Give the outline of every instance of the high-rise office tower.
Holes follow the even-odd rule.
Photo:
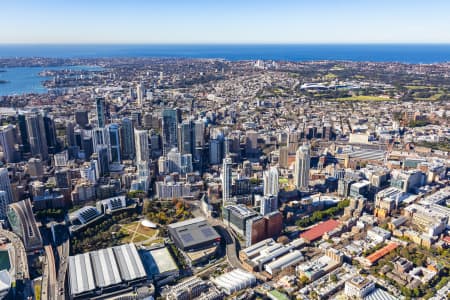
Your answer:
[[[1,149],[3,152],[4,158],[7,163],[12,163],[17,162],[19,158],[19,154],[15,148],[16,140],[15,128],[13,125],[9,124],[10,125],[1,126],[0,129],[0,145]]]
[[[276,211],[278,208],[278,199],[276,196],[272,195],[264,195],[266,196],[262,197],[261,202],[260,212],[263,216],[267,215],[272,212]]]
[[[89,160],[91,156],[94,152],[93,142],[92,140],[92,136],[84,136],[82,140],[82,147],[81,147],[84,153],[85,159],[88,160]]]
[[[167,154],[167,162],[169,173],[171,173],[175,172],[180,173],[181,171],[181,155],[177,148],[172,148]]]
[[[179,145],[178,147],[181,154],[191,154],[193,153],[194,145],[194,133],[193,122],[191,121],[183,121],[182,123],[178,125],[178,139]]]
[[[296,155],[295,161],[294,180],[297,189],[301,190],[302,189],[307,189],[309,184],[309,180],[310,158],[310,149],[309,145],[305,144],[298,148]]]
[[[96,100],[96,111],[97,123],[98,127],[102,128],[106,125],[107,119],[107,109],[105,99],[101,97],[97,97]]]
[[[264,194],[265,196],[272,195],[276,197],[278,196],[279,188],[279,180],[278,169],[273,166],[268,169],[270,170],[265,171],[263,175],[264,185]]]
[[[205,143],[204,130],[205,132],[205,126],[204,122],[200,120],[196,120],[195,122],[194,120],[194,147],[204,147]]]
[[[76,145],[75,134],[75,124],[71,122],[68,122],[66,125],[66,145],[69,146],[74,146]]]
[[[42,115],[36,110],[29,112],[25,114],[26,120],[26,125],[30,147],[31,154],[34,156],[39,156],[43,160],[48,160],[48,149],[46,136],[45,131],[45,127]]]
[[[71,187],[71,183],[70,172],[68,168],[62,168],[60,169],[55,171],[55,175],[56,187],[61,188],[67,188]]]
[[[287,146],[282,146],[284,147],[280,147],[279,152],[279,166],[284,169],[287,169],[289,166],[289,160],[288,162],[289,154],[289,150]]]
[[[246,151],[247,157],[254,157],[258,152],[257,144],[258,134],[256,131],[249,131],[247,132],[246,133]]]
[[[142,123],[142,115],[141,111],[133,111],[131,112],[131,116],[130,118],[133,124],[133,127],[136,128],[140,128]]]
[[[7,210],[9,204],[13,202],[13,197],[12,190],[9,177],[8,174],[8,170],[5,168],[0,168],[0,191],[2,191],[0,197],[0,217],[1,219],[5,219]]]
[[[181,156],[181,173],[184,174],[189,173],[193,171],[192,154],[184,154],[182,155]]]
[[[162,112],[162,129],[163,151],[164,155],[168,153],[171,149],[178,146],[177,126],[179,122],[179,109],[164,109]]]
[[[128,118],[123,118],[120,130],[120,138],[122,154],[123,159],[134,159],[135,155],[135,143],[133,126],[132,121]]]
[[[119,129],[119,125],[115,123],[111,124],[107,126],[109,134],[109,143],[110,161],[113,163],[120,163],[121,160],[120,155],[120,148]]]
[[[107,128],[103,127],[104,128],[94,128],[92,131],[92,138],[94,146],[94,150],[98,145],[108,145],[110,144],[109,137],[109,133]]]
[[[143,115],[142,125],[144,129],[150,130],[152,127],[153,120],[153,116],[152,113],[148,112]]]
[[[224,138],[220,137],[216,139],[211,139],[209,143],[209,156],[210,164],[220,164],[223,158],[223,139]]]
[[[227,157],[228,158],[223,159],[222,170],[222,191],[223,205],[224,205],[231,200],[232,179],[232,162],[231,158]]]
[[[45,134],[47,142],[48,152],[52,154],[54,154],[59,150],[58,148],[58,144],[56,132],[56,128],[55,123],[52,117],[46,114],[43,117],[45,132]]]
[[[20,145],[20,149],[21,153],[26,153],[30,152],[30,144],[29,144],[27,128],[26,122],[26,118],[24,113],[20,113],[18,116],[18,124],[20,135],[21,141]]]
[[[109,164],[108,149],[107,145],[98,145],[96,149],[97,159],[99,170],[100,176],[104,176],[109,174]]]
[[[147,130],[140,130],[136,129],[134,130],[135,140],[136,156],[136,160],[139,162],[146,162],[149,160],[150,154],[148,140],[148,134]]]
[[[143,105],[144,97],[144,89],[142,83],[138,84],[137,83],[136,90],[137,99],[136,103],[138,107],[141,107]]]
[[[75,113],[75,117],[76,125],[77,123],[80,127],[84,128],[89,124],[88,111],[83,109],[79,110],[78,109]]]

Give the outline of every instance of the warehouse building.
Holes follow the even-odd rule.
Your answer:
[[[235,269],[232,271],[224,274],[210,280],[220,289],[224,291],[227,295],[231,295],[239,291],[252,286],[256,285],[256,277],[252,274],[243,270],[239,269]]]
[[[273,261],[272,261],[264,266],[266,272],[273,276],[278,273],[290,267],[295,265],[304,260],[304,258],[302,254],[299,250],[295,250],[293,251],[288,253]]]
[[[84,253],[69,257],[69,291],[70,299],[83,299],[90,298],[94,295],[100,295],[106,293],[119,293],[123,291],[130,290],[147,282],[147,275],[140,257],[134,244],[126,244],[120,246]]]
[[[267,273],[271,274],[275,273],[292,265],[303,259],[300,252],[296,252],[294,250],[302,248],[306,243],[303,239],[297,239],[285,245],[276,242],[271,238],[269,238],[244,249],[239,252],[239,257],[243,264],[244,268],[250,271],[255,271],[260,272],[264,270],[266,265],[267,265],[273,262]],[[295,254],[295,255],[284,257],[289,254],[295,252]]]

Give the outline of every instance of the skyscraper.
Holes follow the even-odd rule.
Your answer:
[[[308,144],[304,144],[297,149],[295,161],[294,179],[294,183],[299,190],[303,189],[307,189],[309,184],[309,180],[310,158],[310,147]]]
[[[181,172],[181,155],[177,148],[172,148],[167,154],[167,161],[169,172],[170,173],[176,172],[179,173]]]
[[[148,134],[146,130],[141,130],[135,129],[134,132],[135,138],[136,156],[136,160],[139,162],[147,162],[149,159],[150,154],[148,140]]]
[[[24,113],[20,113],[18,116],[18,123],[20,134],[21,140],[20,151],[23,153],[28,153],[30,150],[30,144],[29,144],[27,128],[26,122],[26,118]]]
[[[265,195],[261,200],[261,202],[260,213],[264,216],[269,214],[277,210],[278,208],[278,199],[276,196],[270,195]]]
[[[209,143],[209,156],[210,164],[220,164],[220,162],[223,158],[223,138],[224,137],[220,136],[216,139],[211,139]]]
[[[97,97],[96,100],[96,109],[97,123],[98,127],[103,128],[106,124],[106,120],[107,116],[105,99],[101,97]]]
[[[19,158],[19,154],[16,150],[15,146],[16,142],[15,129],[13,125],[9,124],[10,125],[1,126],[0,129],[0,145],[1,149],[3,152],[5,161],[8,163],[18,162],[17,161]]]
[[[265,171],[263,175],[264,185],[264,196],[267,196],[272,195],[276,197],[278,196],[279,188],[279,180],[278,169],[273,166],[268,169],[270,170]]]
[[[144,93],[144,89],[142,83],[138,83],[140,84],[137,84],[136,89],[137,100],[136,103],[138,107],[141,107],[143,104]]]
[[[83,128],[85,128],[88,124],[89,123],[88,112],[87,110],[81,109],[82,110],[77,110],[75,113],[75,120],[77,124]]]
[[[96,149],[97,158],[100,176],[105,176],[105,175],[109,174],[109,164],[108,149],[107,145],[98,145]]]
[[[164,109],[162,112],[162,129],[163,151],[164,155],[168,153],[171,149],[178,146],[177,126],[179,122],[179,109]]]
[[[232,162],[231,158],[227,157],[228,158],[223,159],[222,172],[222,191],[223,205],[224,205],[231,200],[232,179]]]
[[[178,125],[178,131],[179,150],[181,154],[191,154],[193,153],[194,145],[194,133],[193,122],[191,121],[185,121]]]
[[[125,159],[134,159],[135,155],[135,142],[132,121],[128,118],[123,118],[120,130],[120,137],[121,143],[122,157]]]
[[[13,197],[12,190],[9,177],[8,174],[8,170],[5,168],[0,168],[0,219],[4,219],[6,218],[6,214],[8,207],[9,204],[13,202]]]
[[[194,147],[204,147],[205,143],[204,130],[205,132],[205,126],[204,122],[200,120],[196,120],[195,122],[194,120]]]
[[[255,131],[247,131],[246,134],[246,151],[247,157],[255,157],[258,153],[257,141],[258,139],[258,133]]]
[[[109,136],[109,146],[110,158],[112,163],[120,163],[121,160],[120,155],[120,150],[119,129],[119,125],[115,123],[107,125]]]
[[[45,127],[42,115],[36,110],[34,110],[25,114],[26,119],[26,125],[28,136],[28,138],[30,145],[31,154],[34,156],[39,156],[43,160],[48,160],[48,149],[46,136],[45,131]]]
[[[48,152],[54,154],[58,151],[58,143],[56,133],[56,128],[55,123],[52,117],[46,114],[43,117],[45,132],[45,134],[47,142]]]

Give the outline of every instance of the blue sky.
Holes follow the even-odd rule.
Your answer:
[[[161,0],[4,0],[0,6],[0,43],[450,43],[450,0],[272,0],[192,0]]]

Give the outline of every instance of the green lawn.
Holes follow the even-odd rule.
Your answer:
[[[139,220],[122,226],[120,230],[120,232],[124,233],[125,235],[121,240],[123,243],[136,242],[136,243],[144,241],[151,238],[157,233],[156,229],[147,228],[141,225]]]

